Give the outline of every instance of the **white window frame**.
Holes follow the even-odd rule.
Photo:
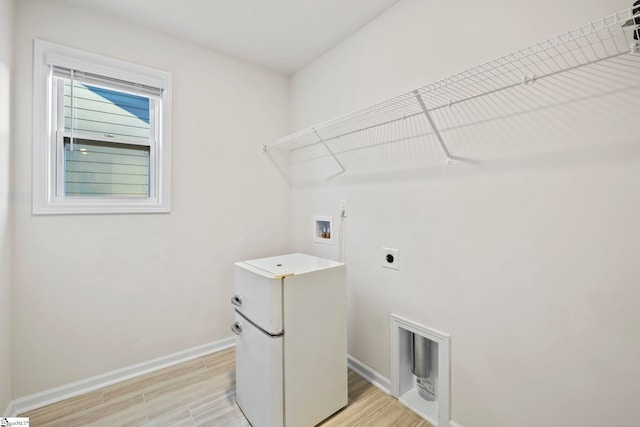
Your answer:
[[[34,43],[33,139],[33,214],[134,213],[170,213],[171,153],[171,77],[169,73],[36,39]],[[161,94],[156,101],[157,106],[149,114],[155,114],[157,124],[150,147],[150,182],[148,198],[87,197],[65,196],[60,192],[63,163],[60,149],[63,145],[62,141],[68,132],[59,132],[55,113],[57,106],[53,105],[52,86],[54,81],[51,71],[51,65],[79,70],[97,75],[141,85],[161,89]],[[87,139],[130,143],[130,141],[116,141],[107,137],[103,138],[95,135],[87,136]],[[74,132],[74,138],[83,138],[85,135]]]

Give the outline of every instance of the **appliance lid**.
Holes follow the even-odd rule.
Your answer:
[[[243,263],[267,272],[275,278],[279,278],[293,275],[297,275],[325,269],[343,265],[343,263],[299,253],[290,254],[271,257],[245,261]]]

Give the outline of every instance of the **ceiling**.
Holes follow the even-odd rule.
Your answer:
[[[156,30],[190,42],[289,74],[294,73],[355,32],[400,0],[176,0],[65,0],[77,7],[112,16]]]

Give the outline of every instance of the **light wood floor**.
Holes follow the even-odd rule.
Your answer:
[[[30,418],[30,427],[59,427],[90,426],[119,427],[128,426],[161,427],[165,426],[182,427],[192,426],[231,427],[249,427],[248,423],[235,403],[235,351],[231,348],[107,387],[32,411],[19,415]],[[434,427],[355,373],[349,371],[349,405],[322,423],[321,427],[373,426],[380,427]]]

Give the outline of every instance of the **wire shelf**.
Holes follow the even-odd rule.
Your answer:
[[[640,15],[628,9],[564,33],[385,101],[300,131],[264,146],[263,150],[289,181],[310,181],[326,179],[343,173],[423,168],[438,163],[452,162],[457,157],[455,148],[461,148],[469,126],[478,126],[508,116],[512,117],[524,112],[541,111],[550,106],[558,106],[570,100],[576,102],[599,93],[611,93],[640,85],[639,30]]]

